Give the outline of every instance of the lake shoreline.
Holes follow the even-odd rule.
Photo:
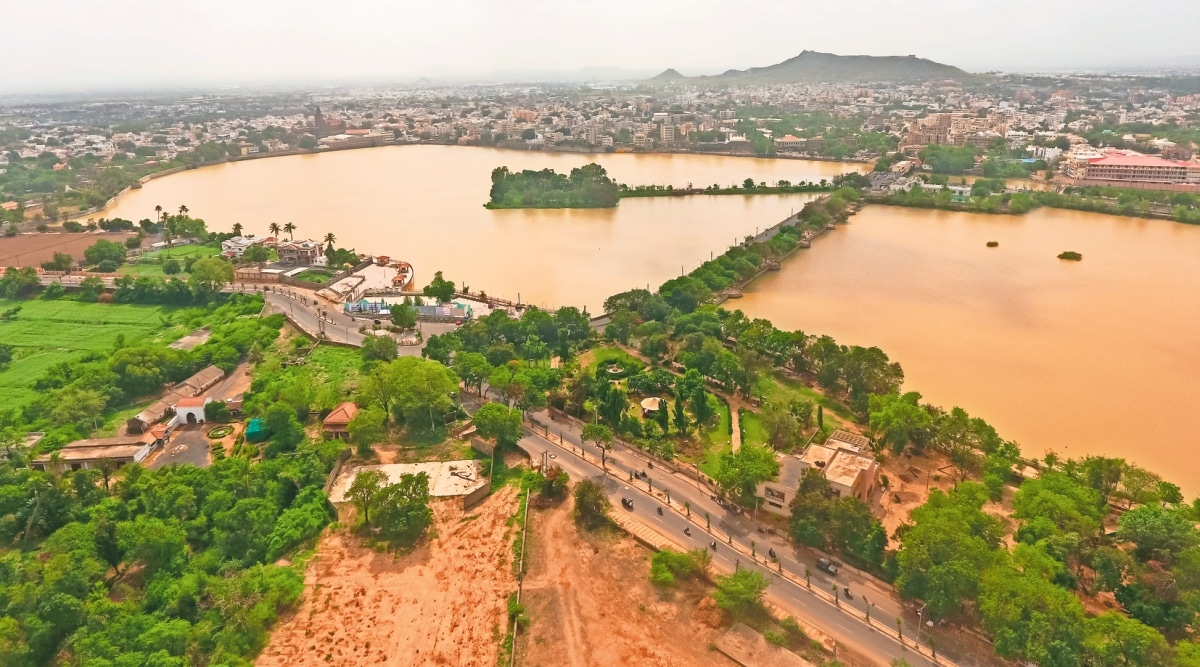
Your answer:
[[[586,151],[543,149],[520,149],[511,147],[450,144],[428,141],[397,143],[392,142],[361,146],[335,147],[320,149],[293,149],[225,158],[219,161],[193,165],[179,165],[144,175],[135,184],[127,186],[108,199],[103,206],[96,207],[70,214],[64,220],[78,220],[99,214],[115,206],[121,197],[153,180],[183,172],[199,170],[234,163],[276,158],[335,153],[393,147],[426,146],[485,149],[524,154],[542,153],[552,155],[636,155],[640,156],[667,155],[709,156],[727,158],[746,158],[775,161],[837,163],[864,165],[873,164],[873,160],[850,158],[841,159],[782,155],[760,156],[749,154],[706,152],[683,150],[617,151]],[[539,208],[535,207],[500,207],[505,208]]]

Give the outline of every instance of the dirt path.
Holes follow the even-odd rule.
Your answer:
[[[524,601],[532,622],[518,644],[516,663],[525,667],[615,667],[629,665],[660,667],[722,666],[734,664],[710,648],[722,631],[706,623],[706,592],[698,587],[667,591],[655,590],[648,581],[650,551],[624,535],[580,535],[571,518],[569,500],[556,508],[531,513],[533,551],[524,589]]]
[[[496,662],[506,617],[506,597],[516,588],[511,569],[511,527],[505,524],[516,508],[515,490],[507,487],[464,515],[458,498],[434,503],[436,536],[415,551],[399,559],[363,546],[360,540],[344,529],[323,536],[307,572],[305,597],[296,613],[278,626],[256,664],[262,667],[289,667],[297,665],[375,665],[395,667],[446,665],[492,667]]]

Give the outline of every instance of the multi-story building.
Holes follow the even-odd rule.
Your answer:
[[[1178,162],[1151,155],[1110,153],[1101,157],[1089,159],[1075,165],[1076,177],[1088,180],[1100,180],[1133,183],[1147,183],[1181,185],[1200,185],[1200,163]]]
[[[281,263],[302,266],[312,266],[320,256],[322,248],[319,242],[308,240],[298,241],[290,241],[280,242],[276,247]]]

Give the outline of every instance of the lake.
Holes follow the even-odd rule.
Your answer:
[[[1022,216],[995,216],[868,205],[842,227],[820,239],[747,289],[743,300],[727,303],[754,317],[770,318],[778,327],[834,336],[841,343],[880,347],[906,369],[906,389],[920,390],[928,401],[947,408],[957,405],[995,425],[1003,437],[1018,441],[1025,452],[1036,455],[1050,449],[1071,457],[1098,454],[1128,458],[1193,491],[1200,490],[1200,469],[1189,453],[1200,440],[1200,227],[1163,221],[1044,209]],[[1083,253],[1082,262],[1061,261],[1055,256],[1068,249]]]
[[[438,270],[459,284],[497,296],[545,306],[577,305],[598,313],[605,297],[630,288],[653,286],[720,253],[746,235],[776,223],[816,195],[663,197],[626,199],[613,209],[486,210],[492,169],[504,165],[513,170],[550,168],[563,172],[594,161],[604,166],[615,180],[632,185],[725,186],[751,178],[757,181],[817,181],[865,167],[860,164],[700,155],[550,153],[447,146],[396,146],[235,162],[183,172],[154,180],[122,196],[103,216],[137,220],[154,217],[156,204],[174,212],[182,203],[211,230],[227,230],[240,221],[247,233],[266,234],[270,222],[297,224],[296,238],[323,239],[327,231],[335,234],[337,246],[413,262],[418,285],[425,285]]]

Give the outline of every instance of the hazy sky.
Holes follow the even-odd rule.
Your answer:
[[[977,71],[992,69],[1052,70],[1085,66],[1140,65],[1200,54],[1194,31],[1200,24],[1200,2],[1193,0],[1011,0],[984,2],[977,0],[861,0],[857,2],[670,0],[379,0],[11,0],[3,10],[6,54],[0,61],[0,92],[116,87],[139,88],[223,83],[401,81],[423,76],[482,74],[499,70],[567,70],[586,66],[621,67],[652,71],[672,66],[688,74],[772,64],[807,49],[845,54],[898,55],[914,54]]]

